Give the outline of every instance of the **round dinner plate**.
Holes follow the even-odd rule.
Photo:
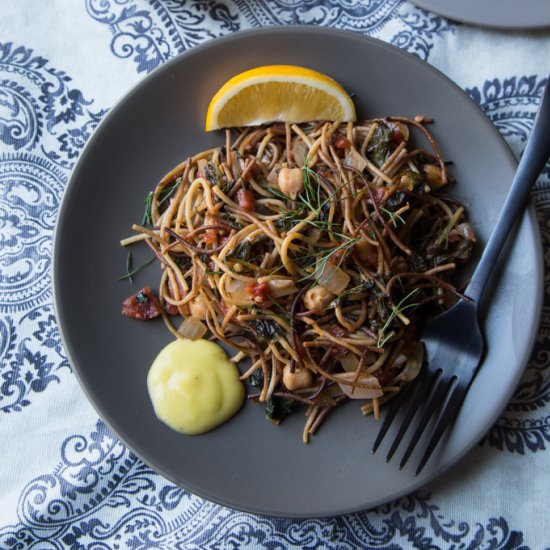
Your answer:
[[[550,27],[550,0],[414,0],[410,1],[420,7],[454,20],[475,25],[498,28],[521,29]]]
[[[152,266],[136,276],[134,284],[117,280],[125,271],[126,252],[118,241],[131,234],[131,223],[141,223],[145,196],[168,170],[197,151],[224,143],[224,132],[205,133],[204,124],[208,103],[219,86],[236,73],[263,64],[296,64],[319,70],[335,78],[352,94],[360,117],[429,115],[435,119],[431,128],[446,159],[453,161],[452,172],[457,181],[451,193],[467,205],[481,247],[489,235],[515,172],[515,158],[490,121],[456,85],[428,64],[385,43],[351,32],[311,27],[292,26],[242,32],[208,42],[169,61],[137,85],[107,115],[84,148],[65,193],[57,225],[54,248],[54,298],[64,344],[81,386],[100,415],[132,451],[164,477],[196,494],[226,506],[255,513],[291,517],[321,517],[366,509],[410,492],[452,467],[489,430],[510,398],[528,360],[534,340],[541,306],[542,263],[538,229],[532,210],[526,214],[494,279],[492,300],[484,324],[488,346],[486,358],[454,428],[419,476],[415,477],[415,454],[403,470],[383,459],[391,436],[374,456],[370,451],[381,422],[361,414],[357,403],[349,403],[336,411],[307,446],[301,440],[304,418],[299,412],[277,427],[265,419],[263,407],[247,401],[240,413],[222,427],[198,437],[175,433],[156,418],[147,393],[146,376],[155,355],[173,338],[162,321],[140,322],[121,316],[122,300],[143,286],[158,286],[160,269]]]

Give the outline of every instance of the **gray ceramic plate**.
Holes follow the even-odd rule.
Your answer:
[[[459,21],[476,25],[499,28],[518,29],[550,27],[550,0],[410,0],[416,5],[444,16]]]
[[[172,338],[162,322],[135,322],[120,315],[122,299],[145,284],[158,285],[157,267],[139,275],[134,286],[116,280],[125,270],[126,251],[118,246],[119,239],[129,235],[131,224],[141,219],[145,195],[165,172],[192,153],[223,142],[223,133],[204,133],[203,128],[207,105],[214,92],[228,78],[245,69],[268,63],[300,64],[330,74],[353,93],[360,116],[429,114],[435,118],[434,132],[444,154],[455,162],[454,173],[459,183],[454,193],[468,204],[481,243],[487,238],[515,170],[515,159],[491,123],[468,97],[443,75],[420,60],[382,42],[353,33],[310,27],[287,27],[250,31],[210,41],[168,62],[136,86],[105,118],[86,145],[67,188],[57,226],[54,254],[54,287],[56,308],[65,346],[80,383],[98,412],[131,450],[171,481],[203,497],[234,508],[264,514],[299,517],[325,516],[364,509],[406,494],[445,471],[475,445],[496,420],[514,390],[531,351],[541,304],[541,256],[537,224],[531,211],[523,221],[505,267],[501,271],[486,325],[489,355],[467,401],[455,429],[420,477],[413,477],[415,459],[403,471],[383,459],[383,449],[373,457],[370,450],[380,423],[362,416],[354,403],[334,413],[308,447],[300,442],[304,418],[299,414],[277,427],[264,419],[263,408],[249,402],[231,422],[205,435],[190,437],[176,434],[156,419],[146,391],[146,373],[155,356]]]

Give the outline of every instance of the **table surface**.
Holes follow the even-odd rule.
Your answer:
[[[413,494],[371,510],[332,518],[301,520],[261,517],[234,511],[202,499],[171,484],[134,456],[95,413],[76,381],[63,348],[52,305],[51,272],[52,239],[61,198],[80,151],[101,119],[133,85],[172,56],[213,38],[253,27],[300,23],[347,29],[382,39],[420,57],[448,75],[480,105],[519,157],[530,129],[550,67],[550,28],[533,31],[486,29],[451,21],[401,0],[347,1],[237,0],[232,2],[161,0],[22,0],[0,3],[0,434],[2,463],[0,477],[0,548],[188,548],[507,548],[550,548],[549,508],[550,502],[550,303],[545,293],[540,327],[530,362],[515,394],[499,420],[474,450],[446,475]],[[550,263],[550,168],[548,164],[532,193],[545,252],[546,274]]]

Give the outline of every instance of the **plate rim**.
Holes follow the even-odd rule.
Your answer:
[[[147,450],[136,450],[118,430],[111,428],[118,423],[111,413],[102,409],[92,396],[91,391],[84,382],[78,365],[73,359],[73,344],[67,340],[61,294],[59,287],[61,242],[60,232],[66,205],[77,187],[79,167],[84,163],[88,150],[93,147],[100,129],[107,125],[117,111],[124,108],[125,102],[158,74],[169,70],[183,58],[196,52],[219,47],[228,42],[266,33],[291,33],[296,34],[306,32],[317,34],[340,35],[382,48],[404,58],[410,63],[415,63],[429,70],[435,76],[457,90],[474,105],[502,144],[510,162],[518,164],[508,144],[488,117],[464,90],[440,70],[427,62],[387,42],[349,30],[308,25],[284,25],[243,30],[206,41],[179,54],[167,61],[130,87],[114,104],[96,127],[82,149],[68,179],[59,207],[53,237],[51,272],[52,276],[52,293],[54,313],[59,326],[60,338],[74,373],[84,394],[98,415],[127,448],[154,471],[169,481],[208,501],[236,510],[261,516],[301,519],[321,518],[357,512],[375,507],[415,491],[433,481],[464,458],[477,443],[477,439],[466,445],[447,462],[439,464],[426,478],[418,479],[407,485],[406,491],[399,490],[389,495],[365,504],[363,508],[352,505],[323,513],[314,514],[293,512],[276,514],[271,510],[248,506],[240,506],[230,499],[210,494],[211,491],[195,487],[191,481],[184,485],[169,471],[150,459]],[[526,357],[518,362],[517,374],[505,400],[496,408],[490,420],[477,426],[481,438],[501,414],[518,384],[531,356],[538,334],[537,328],[530,333],[530,340],[526,347]],[[537,284],[539,291],[536,303],[538,316],[532,324],[536,327],[540,324],[544,291],[544,264],[540,231],[535,231],[536,244]],[[534,208],[531,202],[524,216],[538,229]]]
[[[456,2],[451,5],[441,5],[443,0],[411,0],[411,2],[419,8],[424,9],[436,14],[460,23],[489,29],[514,30],[536,30],[545,29],[550,27],[550,7],[545,18],[542,14],[537,12],[534,16],[530,16],[519,23],[515,23],[509,20],[514,17],[505,10],[506,15],[504,19],[497,15],[496,19],[488,19],[474,9],[473,13],[463,13],[464,6],[462,2]],[[512,8],[513,4],[507,4],[506,8]],[[498,7],[502,10],[502,4]],[[474,8],[477,4],[473,3]],[[528,12],[522,11],[524,14]]]

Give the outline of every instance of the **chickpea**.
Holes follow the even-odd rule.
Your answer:
[[[308,290],[303,298],[303,302],[306,308],[316,314],[320,314],[324,313],[329,304],[336,297],[333,293],[324,287],[317,285]]]
[[[304,189],[304,181],[302,169],[296,168],[283,167],[279,172],[278,177],[278,185],[282,193],[294,200],[299,193]]]
[[[203,297],[199,295],[194,298],[188,302],[190,312],[191,316],[199,320],[205,320],[207,316],[208,309]]]
[[[440,167],[432,164],[424,164],[423,169],[428,183],[432,189],[437,189],[441,187],[446,183],[443,179],[442,172]]]
[[[283,382],[286,388],[291,391],[307,388],[312,386],[313,382],[313,374],[308,368],[296,368],[294,372],[290,372],[290,365],[286,365],[283,370]]]

